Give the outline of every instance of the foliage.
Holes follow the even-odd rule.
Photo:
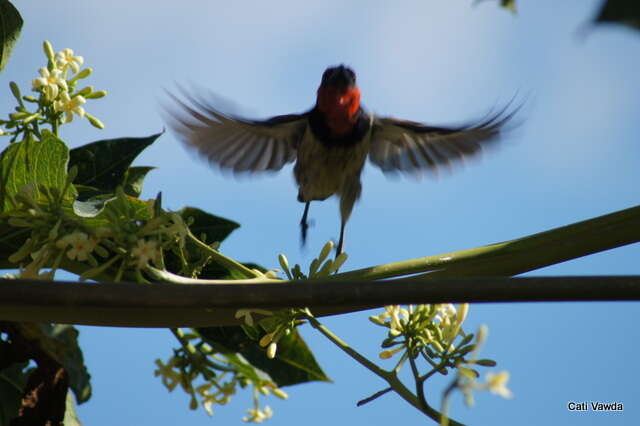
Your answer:
[[[80,84],[94,72],[89,68],[82,68],[85,59],[67,48],[56,52],[48,41],[43,46],[47,63],[32,82],[33,95],[24,95],[14,81],[8,86],[18,105],[0,124],[0,133],[10,141],[0,156],[0,268],[20,270],[12,278],[52,280],[61,269],[98,282],[129,280],[143,285],[163,281],[177,283],[234,280],[257,283],[281,282],[276,273],[256,265],[242,264],[219,253],[220,243],[240,225],[190,206],[176,212],[163,210],[160,196],[146,200],[140,199],[145,177],[154,167],[132,166],[136,157],[162,135],[101,140],[70,150],[60,135],[60,127],[79,117],[101,130],[105,125],[84,108],[88,101],[106,97],[107,92]],[[413,306],[387,306],[381,314],[369,317],[373,323],[386,329],[379,358],[383,360],[398,359],[391,371],[380,368],[323,326],[308,308],[292,308],[279,311],[245,308],[235,313],[242,326],[172,330],[179,344],[168,361],[156,360],[156,374],[170,392],[179,387],[191,396],[190,408],[202,407],[211,415],[215,404],[225,405],[238,390],[251,387],[254,401],[244,421],[260,423],[273,415],[271,408],[260,405],[260,396],[288,397],[281,387],[314,381],[329,381],[296,328],[308,323],[354,360],[387,382],[388,387],[359,402],[363,405],[392,390],[421,412],[442,424],[459,424],[446,416],[450,394],[459,389],[471,405],[474,390],[485,390],[509,398],[508,372],[488,373],[485,382],[478,381],[478,367],[494,367],[495,361],[478,358],[479,349],[486,339],[485,326],[474,335],[463,330],[469,305],[431,304]],[[83,404],[91,397],[91,384],[78,341],[78,332],[72,325],[0,322],[0,425],[18,418],[25,424],[35,418],[78,425],[73,400]],[[347,259],[346,253],[328,260],[333,247],[329,242],[311,264],[307,275],[298,264],[291,269],[285,256],[280,255],[279,262],[288,280],[326,278],[337,272]],[[8,0],[0,0],[0,72],[5,66],[22,27],[21,15]],[[594,22],[619,22],[639,29],[640,9],[634,1],[607,0]],[[444,392],[443,406],[440,412],[430,406],[423,392],[424,382],[436,374],[448,375],[451,371],[455,377]],[[415,384],[415,394],[399,379],[399,372],[408,364]],[[516,0],[500,0],[501,6],[515,13]]]
[[[149,284],[155,279],[145,271],[153,265],[167,272],[190,277],[217,278],[234,277],[272,280],[273,273],[265,275],[259,266],[249,268],[223,256],[214,249],[239,225],[196,208],[186,207],[176,212],[164,211],[160,196],[149,200],[139,200],[145,175],[153,168],[132,166],[134,159],[160,136],[100,140],[71,150],[58,135],[62,126],[77,117],[87,118],[94,127],[103,128],[103,124],[84,109],[87,100],[105,97],[106,91],[96,91],[90,86],[78,90],[78,82],[91,74],[88,68],[80,69],[85,59],[66,48],[55,55],[50,43],[44,42],[47,65],[31,85],[37,97],[23,95],[15,82],[9,85],[17,103],[16,112],[0,122],[2,134],[11,140],[0,156],[0,250],[3,268],[19,268],[13,278],[52,279],[60,268],[78,274],[82,280],[109,281],[131,280]],[[180,382],[185,391],[203,396],[202,405],[210,412],[211,403],[225,403],[238,387],[252,386],[256,394],[272,393],[281,397],[287,395],[277,386],[327,379],[301,337],[294,331],[282,345],[291,355],[278,361],[266,358],[264,349],[241,341],[246,334],[240,326],[221,329],[210,328],[185,334],[180,330],[174,330],[181,345],[167,365],[160,363],[158,372],[169,389],[168,372],[173,366],[181,372]],[[87,401],[91,394],[89,379],[77,340],[77,330],[71,326],[28,323],[7,323],[0,327],[2,348],[22,355],[1,368],[4,382],[12,391],[3,392],[2,411],[4,419],[17,416],[21,396],[31,389],[30,382],[53,383],[61,370],[66,380],[55,382],[65,390],[38,392],[35,404],[40,413],[55,422],[65,410],[52,411],[49,395],[62,394],[61,403],[66,403],[66,388],[70,387],[79,403]],[[191,338],[201,332],[205,336],[197,345],[192,345]],[[265,414],[256,406],[251,413],[256,419]],[[30,359],[36,361],[37,369],[28,368],[24,361]],[[191,383],[199,374],[204,382],[196,387]],[[224,389],[222,400],[211,388]],[[198,351],[199,358],[193,358],[194,351]]]

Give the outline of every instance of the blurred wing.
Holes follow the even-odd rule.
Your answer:
[[[480,152],[482,148],[497,141],[504,126],[514,115],[519,108],[507,113],[508,105],[504,109],[482,121],[455,127],[435,127],[415,122],[386,117],[376,117],[373,124],[372,139],[369,158],[371,162],[379,167],[384,172],[399,172],[414,173],[424,170],[434,171],[439,167],[446,167],[457,160],[472,156]]]
[[[236,173],[280,170],[287,163],[295,161],[297,147],[303,136],[307,123],[306,114],[294,114],[278,116],[262,121],[251,120],[234,117],[221,112],[203,100],[190,95],[182,89],[183,100],[168,92],[174,102],[174,106],[165,106],[166,118],[169,125],[179,136],[184,144],[195,149],[211,163],[223,169],[229,169]]]

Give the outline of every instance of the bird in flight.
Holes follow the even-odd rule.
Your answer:
[[[366,159],[386,173],[418,174],[423,171],[433,171],[479,153],[484,147],[497,141],[507,123],[520,107],[510,108],[510,103],[500,111],[482,120],[453,127],[439,127],[411,121],[374,115],[362,108],[354,71],[343,64],[325,69],[317,94],[316,104],[307,112],[277,116],[264,120],[252,120],[232,115],[216,109],[209,101],[182,90],[182,98],[169,93],[176,105],[166,108],[168,123],[186,146],[194,149],[212,164],[239,174],[280,170],[286,164],[295,162],[294,175],[299,189],[297,199],[305,205],[301,223],[301,236],[303,245],[307,235],[307,218],[311,201],[322,201],[333,195],[339,195],[341,220],[340,235],[336,255],[340,254],[343,248],[345,227],[355,203],[359,199],[362,187],[360,178]]]

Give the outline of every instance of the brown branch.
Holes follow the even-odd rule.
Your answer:
[[[109,326],[148,327],[195,327],[237,324],[234,316],[237,309],[250,307],[272,309],[296,306],[309,308],[318,316],[351,312],[390,304],[413,303],[474,302],[587,301],[640,300],[640,276],[596,276],[592,277],[486,278],[419,278],[375,282],[367,281],[350,282],[320,281],[293,282],[277,284],[243,284],[241,280],[236,284],[223,285],[127,284],[104,284],[69,282],[52,282],[17,280],[0,280],[0,320],[68,323]]]

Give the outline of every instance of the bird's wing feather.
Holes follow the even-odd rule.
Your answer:
[[[505,125],[514,115],[518,111],[518,107],[509,112],[509,104],[504,109],[490,116],[484,120],[455,127],[441,127],[429,126],[422,123],[386,117],[375,117],[373,125],[369,160],[384,172],[404,172],[414,174],[424,170],[433,171],[440,167],[446,167],[454,162],[478,153],[485,147],[497,141]]]
[[[196,150],[213,164],[236,173],[280,170],[287,163],[295,161],[297,148],[306,128],[306,114],[292,114],[273,117],[266,120],[250,120],[229,115],[218,110],[206,101],[189,94],[186,90],[181,90],[184,100],[168,92],[168,96],[175,102],[172,106],[165,106],[165,114],[168,124],[177,134],[185,145]]]

